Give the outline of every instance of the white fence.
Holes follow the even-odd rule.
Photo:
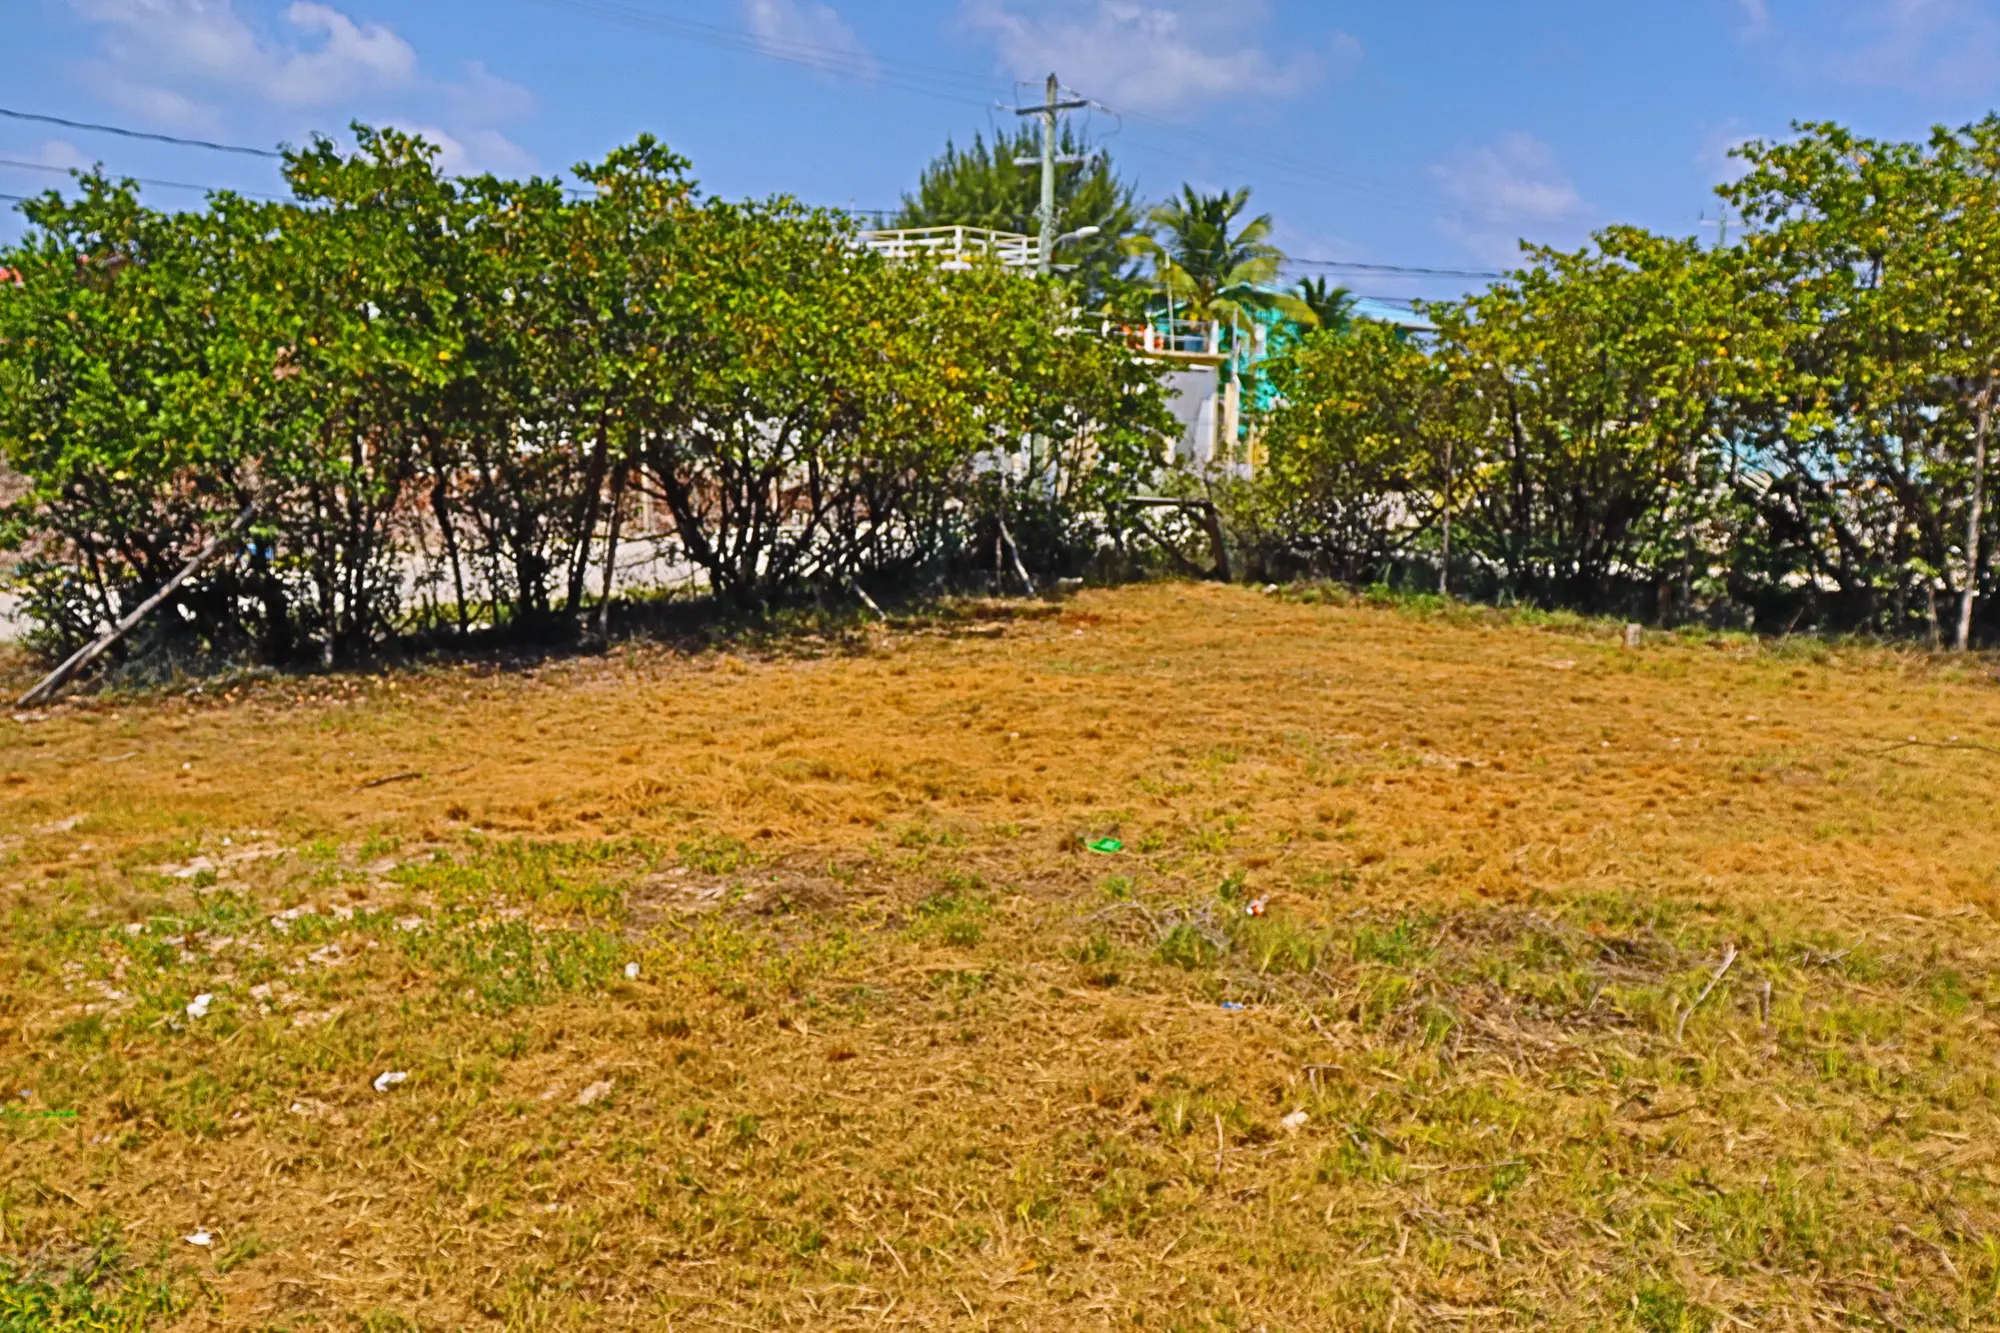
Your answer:
[[[903,260],[927,256],[946,270],[962,270],[990,258],[1009,268],[1032,268],[1039,259],[1035,237],[961,225],[910,229],[864,231],[858,236],[863,244],[889,258]]]

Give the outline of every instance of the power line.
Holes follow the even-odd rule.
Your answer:
[[[134,183],[151,187],[188,190],[207,193],[223,191],[230,187],[157,179],[132,177]],[[53,174],[70,175],[70,169],[19,159],[0,157],[0,167],[37,171]],[[250,197],[268,200],[279,200],[281,196],[235,191]]]
[[[1290,266],[1318,268],[1336,271],[1470,279],[1501,280],[1509,277],[1507,273],[1495,270],[1484,270],[1396,265],[1296,258],[1288,258],[1286,262]]]
[[[1099,101],[1098,107],[1111,115],[1224,152],[1235,158],[1248,159],[1279,167],[1294,176],[1363,197],[1372,196],[1375,203],[1446,211],[1459,216],[1467,212],[1465,205],[1428,191],[1382,185],[1283,155],[1249,146],[1242,142],[1213,135],[1146,113],[1119,109]]]
[[[650,30],[692,41],[934,97],[992,108],[993,79],[943,67],[891,59],[808,41],[768,37],[744,29],[670,16],[613,0],[529,0],[536,5]],[[1228,151],[1236,157],[1262,160],[1325,186],[1382,203],[1464,214],[1467,206],[1430,192],[1407,191],[1332,172],[1325,168],[1214,136],[1142,112],[1126,112],[1093,99],[1094,105],[1113,116],[1141,122],[1155,130]]]
[[[529,0],[544,7],[558,9],[750,55],[755,55],[927,96],[985,107],[991,104],[995,80],[938,67],[880,58],[865,52],[761,34],[738,28],[674,17],[610,0]]]
[[[284,155],[278,151],[136,130],[124,127],[80,121],[45,114],[31,113],[0,107],[0,117],[55,125],[90,132],[110,134],[115,136],[280,160]]]

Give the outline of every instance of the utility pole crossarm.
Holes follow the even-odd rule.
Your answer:
[[[1017,109],[1017,115],[1040,115],[1042,125],[1040,201],[1038,217],[1037,271],[1045,275],[1051,272],[1056,231],[1056,201],[1057,135],[1058,117],[1061,112],[1086,107],[1091,104],[1085,99],[1062,99],[1059,78],[1052,72],[1047,79],[1043,106]]]

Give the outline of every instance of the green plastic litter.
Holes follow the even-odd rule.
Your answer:
[[[1108,837],[1086,839],[1085,844],[1090,851],[1102,854],[1114,854],[1123,850],[1124,844],[1119,839]]]

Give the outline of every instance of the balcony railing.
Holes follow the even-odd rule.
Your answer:
[[[1106,332],[1121,337],[1133,349],[1149,355],[1178,356],[1211,358],[1222,356],[1219,322],[1156,318],[1141,324],[1107,326]]]
[[[862,231],[858,237],[863,244],[891,259],[930,258],[945,270],[963,270],[990,258],[1009,268],[1032,268],[1038,259],[1035,237],[961,225],[923,228]]]

